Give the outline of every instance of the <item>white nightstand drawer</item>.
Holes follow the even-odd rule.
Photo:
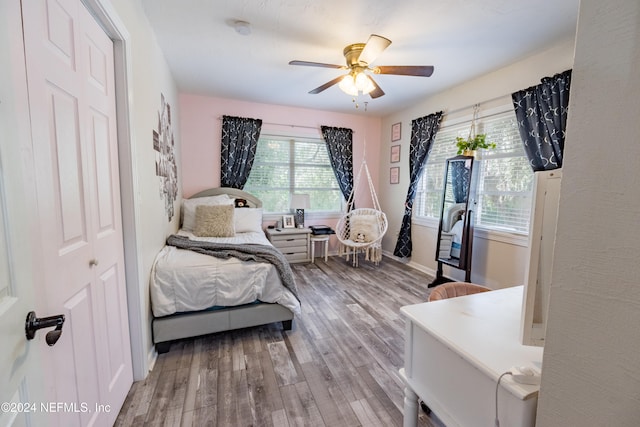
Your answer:
[[[291,247],[296,246],[306,246],[307,240],[305,237],[300,238],[296,237],[280,236],[282,237],[272,239],[272,244],[279,248]]]
[[[302,262],[306,262],[308,261],[307,254],[306,252],[302,253],[286,253],[284,254],[286,259],[291,263]]]
[[[273,245],[275,247],[284,254],[286,259],[291,263],[302,262],[307,262],[310,260],[309,253],[309,245],[310,229],[282,229],[279,231],[276,229],[267,229],[266,232],[267,236]]]

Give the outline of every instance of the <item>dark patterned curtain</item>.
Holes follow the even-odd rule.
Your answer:
[[[449,162],[449,167],[451,170],[451,177],[453,193],[455,203],[467,203],[470,175],[470,169],[466,165],[466,161],[462,160],[460,161],[455,161]]]
[[[512,98],[522,140],[533,171],[551,170],[562,167],[562,162],[569,98],[571,74],[571,69],[551,77],[546,77],[541,80],[541,84],[513,93]]]
[[[254,161],[257,144],[261,130],[262,120],[227,116],[223,116],[222,129],[221,160],[221,186],[242,189],[248,178]]]
[[[433,144],[437,132],[439,128],[443,113],[439,112],[418,119],[412,120],[412,124],[409,155],[409,164],[410,182],[406,199],[403,219],[395,249],[394,250],[394,255],[400,257],[410,257],[412,252],[411,227],[412,208],[415,197],[417,186]]]
[[[354,183],[353,168],[353,149],[352,145],[353,135],[353,130],[346,128],[340,128],[325,126],[321,126],[322,134],[327,146],[330,162],[342,193],[345,199],[348,200],[353,188]]]

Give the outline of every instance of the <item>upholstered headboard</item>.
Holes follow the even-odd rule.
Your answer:
[[[198,198],[203,197],[215,196],[219,195],[226,194],[233,198],[237,198],[244,199],[249,203],[249,207],[256,208],[262,207],[262,201],[251,194],[239,189],[232,188],[226,187],[220,187],[216,188],[213,188],[201,191],[191,196],[190,199]]]

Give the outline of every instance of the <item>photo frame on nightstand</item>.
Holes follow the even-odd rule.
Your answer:
[[[295,228],[295,226],[294,215],[283,215],[283,228]]]

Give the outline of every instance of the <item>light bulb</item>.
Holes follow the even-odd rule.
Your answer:
[[[352,96],[357,96],[358,94],[358,90],[356,86],[356,84],[352,75],[350,74],[346,74],[339,83],[339,88],[344,92]]]

